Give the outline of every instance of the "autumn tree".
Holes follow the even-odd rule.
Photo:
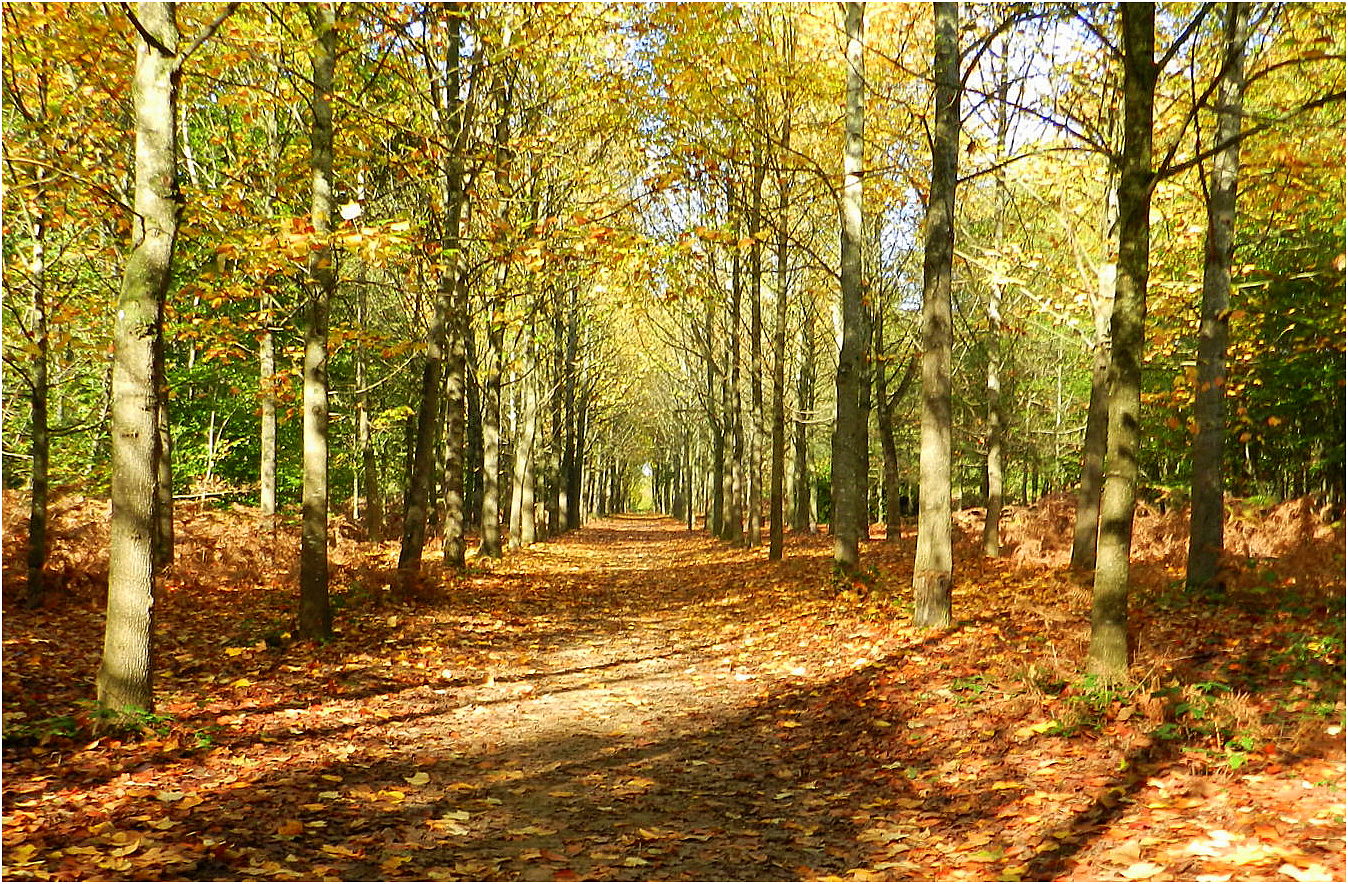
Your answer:
[[[1207,238],[1204,256],[1202,301],[1194,409],[1197,426],[1193,450],[1192,506],[1186,580],[1191,588],[1209,588],[1215,583],[1219,557],[1223,547],[1225,507],[1224,452],[1227,432],[1225,423],[1227,390],[1226,353],[1228,341],[1230,287],[1235,237],[1241,118],[1245,82],[1244,65],[1250,10],[1246,4],[1226,4],[1225,51],[1216,94],[1217,120],[1214,137],[1216,153],[1207,194]]]
[[[163,439],[161,432],[162,327],[180,215],[176,103],[178,79],[183,61],[222,24],[233,5],[180,52],[175,3],[145,2],[127,12],[138,34],[132,96],[136,146],[133,241],[123,274],[114,333],[111,423],[112,447],[112,516],[110,530],[108,594],[103,657],[97,676],[97,704],[116,720],[153,707],[154,606],[157,588],[156,546],[161,536]]]
[[[310,165],[312,186],[310,221],[314,243],[307,262],[308,273],[303,378],[304,431],[303,440],[303,516],[301,537],[299,631],[306,638],[325,640],[332,632],[332,615],[328,592],[328,468],[329,464],[328,333],[330,304],[337,287],[336,257],[329,238],[336,206],[333,179],[333,154],[334,134],[332,108],[337,41],[336,14],[332,3],[322,3],[304,7],[312,29],[311,51],[313,86],[311,98]]]
[[[915,598],[914,625],[939,629],[949,624],[951,618],[950,595],[952,569],[950,460],[951,452],[950,356],[952,335],[951,272],[954,244],[954,215],[960,117],[960,58],[958,42],[958,5],[939,2],[933,6],[936,24],[934,76],[936,86],[932,149],[932,175],[927,214],[923,283],[923,306],[921,395],[922,399],[918,538],[913,581]]]
[[[862,207],[864,160],[864,3],[850,2],[845,5],[845,24],[847,61],[844,160],[844,180],[839,204],[841,225],[840,299],[842,316],[842,337],[836,377],[836,409],[832,449],[832,480],[834,551],[834,564],[848,572],[855,570],[859,564],[858,530],[865,503],[865,476],[860,473],[861,453],[866,428],[860,412],[861,378],[867,334],[863,304],[862,255],[863,218]]]

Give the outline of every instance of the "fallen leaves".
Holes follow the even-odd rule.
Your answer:
[[[599,526],[513,556],[491,571],[467,576],[447,601],[418,606],[375,595],[344,611],[338,640],[323,649],[283,639],[290,600],[284,577],[228,582],[231,619],[210,619],[196,610],[220,612],[180,579],[166,606],[165,732],[133,739],[55,737],[44,746],[5,743],[6,878],[192,877],[501,879],[537,876],[563,880],[621,878],[1094,878],[1231,880],[1273,876],[1315,881],[1342,871],[1342,755],[1282,755],[1277,739],[1258,740],[1240,779],[1207,777],[1211,742],[1143,744],[1152,714],[1139,697],[1105,707],[1098,724],[1063,734],[1064,711],[1085,702],[1052,672],[1026,671],[1050,649],[1070,657],[1083,621],[1039,614],[1070,597],[1064,576],[972,560],[962,565],[956,608],[983,612],[935,640],[909,628],[879,592],[848,607],[816,592],[827,572],[826,538],[794,538],[781,565],[655,522]],[[75,647],[96,637],[69,618],[45,620],[7,614],[6,647],[39,648],[34,627]],[[1222,622],[1186,630],[1222,636],[1222,655],[1264,635],[1250,621]],[[7,727],[49,716],[28,694],[5,691]],[[885,578],[901,584],[910,549],[867,550]],[[380,552],[349,547],[342,554],[378,570]],[[1281,714],[1272,691],[1259,697],[1261,714]],[[30,663],[6,657],[6,684]],[[244,618],[264,625],[256,633],[238,628]],[[240,554],[216,544],[221,562]]]

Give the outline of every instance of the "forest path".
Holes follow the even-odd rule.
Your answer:
[[[768,584],[757,556],[719,544],[666,519],[628,517],[603,520],[567,537],[517,555],[459,593],[496,592],[493,618],[509,628],[483,633],[481,661],[444,710],[382,728],[389,755],[414,761],[444,791],[429,818],[439,837],[416,857],[419,866],[458,877],[549,880],[554,878],[776,880],[847,871],[855,833],[844,819],[828,815],[828,800],[811,800],[820,785],[802,781],[800,764],[780,741],[783,716],[820,668],[802,647],[793,655],[790,622],[803,616],[798,583],[789,591]]]

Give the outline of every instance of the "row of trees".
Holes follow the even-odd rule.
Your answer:
[[[1125,665],[1127,526],[1136,489],[1194,485],[1198,554],[1218,551],[1221,488],[1280,495],[1342,488],[1342,138],[1342,10],[1327,5],[987,6],[960,20],[954,4],[665,5],[513,4],[138,4],[134,11],[58,3],[5,6],[5,319],[7,480],[31,486],[29,598],[42,600],[50,482],[110,491],[115,502],[107,649],[99,696],[108,707],[149,706],[153,599],[161,568],[171,563],[174,497],[244,496],[272,514],[301,502],[300,633],[320,639],[331,629],[326,561],[329,512],[344,509],[371,540],[400,536],[399,568],[413,575],[436,535],[447,568],[463,567],[470,531],[486,557],[581,524],[588,512],[626,508],[648,469],[658,505],[727,539],[782,553],[784,531],[830,522],[840,566],[855,569],[869,523],[919,513],[918,622],[949,621],[951,497],[987,504],[986,551],[996,555],[1001,501],[1075,487],[1084,435],[1076,564],[1099,567],[1095,666],[1108,675]],[[1236,151],[1243,159],[1240,217],[1234,213]]]

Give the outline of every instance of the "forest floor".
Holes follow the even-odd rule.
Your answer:
[[[791,535],[784,563],[709,539],[664,518],[615,517],[445,580],[428,550],[426,579],[409,591],[393,591],[396,543],[359,544],[343,524],[332,554],[338,636],[325,646],[291,640],[296,531],[246,510],[181,509],[177,561],[159,608],[157,710],[140,733],[93,735],[88,700],[100,652],[106,564],[106,503],[67,497],[58,502],[52,556],[59,592],[44,610],[22,608],[22,518],[5,519],[3,874],[6,880],[153,879],[786,880],[1344,880],[1344,550],[1342,525],[1320,526],[1306,504],[1253,514],[1245,529],[1236,524],[1223,597],[1184,595],[1172,516],[1143,513],[1133,613],[1137,684],[1110,690],[1082,681],[1090,579],[1063,568],[1064,500],[1010,512],[1006,559],[983,560],[972,545],[982,514],[961,512],[953,628],[927,634],[908,625],[913,533],[865,544],[866,582],[846,585],[831,578],[828,537]],[[6,493],[6,516],[23,513],[19,499]]]

